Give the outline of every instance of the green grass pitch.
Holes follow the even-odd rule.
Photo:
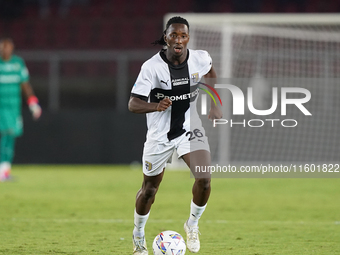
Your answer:
[[[47,254],[132,254],[132,236],[134,203],[135,195],[141,184],[142,174],[140,170],[133,170],[126,166],[14,166],[13,173],[16,178],[14,182],[0,183],[0,254],[12,255]],[[200,221],[201,254],[217,255],[232,254],[260,255],[265,254],[317,254],[340,254],[340,179],[213,179],[211,196],[207,208]],[[151,255],[153,238],[162,230],[174,230],[184,235],[183,224],[188,216],[191,197],[192,180],[187,171],[167,171],[152,209],[146,229],[146,237]]]

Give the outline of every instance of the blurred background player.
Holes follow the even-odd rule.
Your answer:
[[[11,165],[13,160],[15,143],[15,138],[23,134],[23,128],[21,110],[21,90],[26,98],[29,108],[33,115],[33,119],[38,119],[41,115],[41,108],[38,103],[38,99],[34,94],[33,90],[29,82],[29,74],[23,59],[15,55],[12,55],[14,48],[14,44],[12,40],[8,38],[0,40],[0,135],[0,181],[7,181],[10,177]]]

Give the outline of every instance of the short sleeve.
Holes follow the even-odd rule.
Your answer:
[[[143,65],[135,83],[132,89],[131,94],[133,95],[137,95],[145,97],[148,97],[152,88],[152,75],[151,71],[147,66]]]
[[[30,81],[29,80],[29,72],[24,62],[22,60],[21,64],[20,75],[21,83],[26,82]]]
[[[197,51],[200,59],[200,63],[201,71],[202,75],[206,75],[210,70],[212,66],[212,59],[207,51],[201,50],[199,50]]]

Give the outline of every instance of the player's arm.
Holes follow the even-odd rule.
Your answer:
[[[39,103],[38,99],[35,95],[33,90],[29,82],[22,82],[21,85],[22,90],[25,97],[30,110],[32,113],[34,119],[38,119],[41,115],[42,111],[40,105],[37,103]]]
[[[222,118],[222,113],[221,109],[214,104],[213,100],[211,100],[211,106],[208,118],[213,120],[214,119],[218,119]],[[215,70],[212,65],[211,68],[209,72],[204,76],[206,82],[213,87],[216,83],[217,79],[217,75]]]
[[[153,67],[148,64],[143,64],[143,65],[139,74],[136,82],[132,89],[130,99],[128,104],[128,108],[131,112],[140,114],[153,112],[160,111],[158,112],[165,111],[172,103],[171,99],[166,98],[158,102],[159,103],[153,102],[148,102],[148,96],[151,92],[152,86],[155,81],[155,77]]]
[[[144,113],[148,113],[158,111],[165,111],[172,103],[172,101],[168,98],[166,98],[162,100],[158,103],[152,102],[148,102],[138,97],[132,96],[131,95],[128,105],[129,112],[130,111],[134,113],[140,113],[138,114]]]

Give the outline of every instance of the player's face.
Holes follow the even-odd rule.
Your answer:
[[[11,57],[14,47],[13,43],[10,41],[5,41],[7,40],[0,42],[0,51],[1,57],[5,59],[9,59]]]
[[[189,34],[188,27],[184,24],[174,23],[176,24],[171,24],[167,30],[167,34],[165,36],[165,41],[167,42],[170,53],[177,57],[179,57],[183,55],[183,54],[186,55],[187,49],[187,45],[189,41]]]

